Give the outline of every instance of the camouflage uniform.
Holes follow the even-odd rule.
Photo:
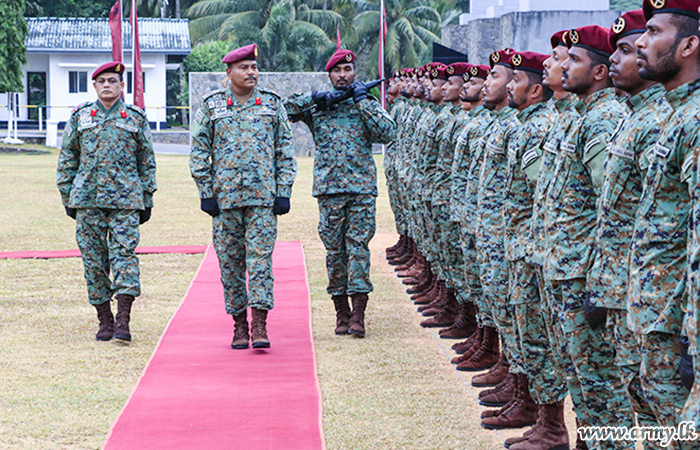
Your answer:
[[[476,235],[476,246],[479,256],[483,291],[502,340],[503,349],[511,364],[511,373],[522,373],[521,359],[514,326],[512,307],[509,302],[508,264],[505,257],[504,238],[504,221],[503,212],[506,189],[507,169],[507,148],[520,124],[516,118],[517,110],[506,107],[496,113],[496,121],[486,130],[483,160],[479,174],[477,193]]]
[[[336,109],[316,112],[305,121],[313,134],[316,147],[312,195],[318,199],[320,217],[318,231],[327,251],[326,258],[329,280],[327,292],[332,296],[371,292],[373,288],[370,279],[370,253],[368,245],[375,232],[375,201],[377,194],[376,169],[372,153],[372,142],[388,143],[393,140],[396,128],[394,121],[375,99],[369,97],[356,103],[351,99],[341,102]],[[311,94],[296,94],[285,102],[292,113],[297,113],[313,105]]]
[[[545,261],[544,277],[561,284],[561,299],[558,305],[562,328],[581,388],[586,408],[575,411],[582,422],[595,426],[634,426],[634,415],[621,382],[619,370],[614,365],[615,350],[612,345],[612,339],[607,329],[592,329],[583,315],[583,304],[586,297],[586,274],[591,262],[595,235],[596,205],[602,183],[606,149],[615,128],[624,115],[623,109],[615,97],[614,87],[595,92],[574,105],[581,117],[571,129],[560,146],[560,151],[555,162],[555,172],[547,196],[548,218],[551,222],[553,233],[550,237],[551,251]],[[631,442],[607,441],[598,443],[605,448],[634,448]]]
[[[135,250],[139,240],[139,211],[153,206],[153,194],[157,189],[155,176],[156,166],[149,125],[144,110],[119,100],[107,111],[99,101],[83,104],[74,110],[65,128],[57,167],[57,183],[64,207],[77,209],[76,222],[76,239],[82,255],[90,304],[97,305],[110,301],[113,295],[126,294],[136,297],[140,295],[139,265]],[[111,270],[113,281],[108,277]]]
[[[407,106],[405,97],[399,97],[394,101],[389,110],[391,117],[397,125],[397,139],[386,146],[384,158],[383,162],[388,194],[391,208],[395,219],[396,232],[400,235],[408,234],[403,216],[404,213],[401,207],[399,190],[400,186],[397,173],[399,160],[397,158],[400,152],[399,145],[399,137],[402,133],[400,126],[400,118]]]
[[[235,316],[245,311],[248,306],[263,310],[273,308],[273,281],[271,256],[276,238],[276,219],[272,211],[275,197],[290,197],[296,170],[291,130],[286,111],[279,95],[256,87],[246,104],[240,104],[229,87],[209,94],[205,97],[192,125],[192,148],[190,156],[190,171],[198,188],[200,199],[215,198],[222,213],[213,219],[213,241],[219,261],[227,313]],[[245,281],[246,269],[249,277],[247,293]]]
[[[649,162],[643,154],[655,145],[664,122],[671,113],[671,108],[665,98],[663,85],[657,84],[626,100],[630,115],[621,121],[612,137],[608,151],[597,216],[594,259],[587,276],[587,291],[591,293],[591,303],[607,308],[609,331],[616,349],[615,364],[621,372],[622,382],[641,426],[658,426],[653,412],[645,398],[640,379],[640,352],[637,339],[627,326],[627,287],[629,252],[635,216],[642,190],[642,181]]]
[[[491,308],[483,294],[483,290],[481,282],[481,272],[475,238],[476,228],[475,224],[476,218],[478,177],[484,153],[485,135],[496,115],[481,105],[469,112],[471,120],[458,136],[456,140],[452,169],[451,208],[451,218],[460,225],[460,237],[459,241],[463,256],[465,285],[468,289],[469,300],[477,306],[477,319],[481,325],[495,328],[496,324],[491,314]],[[464,301],[464,296],[459,296],[458,301]]]
[[[405,220],[409,234],[417,244],[421,242],[421,233],[416,230],[415,205],[416,191],[417,187],[412,182],[416,168],[414,145],[414,141],[417,135],[414,131],[419,125],[426,115],[432,114],[432,111],[427,109],[428,105],[423,104],[417,99],[410,99],[408,107],[403,118],[399,123],[402,132],[399,136],[400,141],[399,148],[401,152],[400,160],[401,164],[397,173],[401,186],[400,191],[401,203],[404,210]]]
[[[552,404],[563,400],[567,394],[563,374],[555,362],[545,320],[548,316],[545,302],[541,301],[536,279],[537,267],[527,260],[532,244],[532,216],[533,200],[542,154],[541,146],[554,123],[555,116],[545,103],[536,103],[518,113],[516,117],[522,125],[517,130],[515,138],[509,141],[507,152],[507,176],[504,212],[505,226],[505,252],[509,265],[510,302],[513,306],[515,323],[523,371],[528,377],[530,394],[537,404]]]
[[[639,339],[641,347],[641,379],[646,398],[661,426],[676,426],[680,420],[681,412],[690,391],[681,384],[678,369],[680,361],[680,346],[685,304],[686,265],[692,184],[691,177],[695,169],[694,152],[697,148],[698,99],[700,95],[694,82],[685,84],[665,94],[674,111],[664,125],[657,143],[644,152],[644,162],[648,167],[636,215],[630,250],[629,284],[627,301],[629,326]],[[696,448],[695,443],[681,442],[679,448]]]

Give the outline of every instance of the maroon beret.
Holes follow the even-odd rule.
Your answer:
[[[403,70],[402,68],[403,74],[404,76],[411,77],[413,76],[414,69],[412,68],[404,68]]]
[[[354,62],[356,58],[353,52],[349,50],[341,49],[333,54],[330,58],[325,67],[325,69],[328,73],[334,67],[338,64]]]
[[[514,53],[514,49],[506,48],[501,50],[496,51],[491,54],[489,60],[491,69],[498,64],[503,65],[510,68],[511,58]]]
[[[440,62],[433,62],[425,64],[424,69],[427,73],[437,68],[443,68],[447,66],[444,63]]]
[[[570,30],[562,30],[552,35],[550,39],[551,45],[553,49],[560,45],[567,47],[567,43],[568,35]]]
[[[428,76],[430,71],[425,69],[424,67],[420,66],[421,67],[416,67],[414,72],[417,77],[420,78],[427,74]]]
[[[519,70],[526,71],[542,75],[544,69],[543,62],[550,57],[548,55],[530,51],[525,51],[523,52],[518,52],[513,55],[511,59],[511,65],[514,70]]]
[[[607,58],[613,53],[613,49],[610,44],[610,29],[595,25],[588,25],[571,30],[569,34],[569,38],[567,44],[569,48],[576,46],[581,47]]]
[[[258,53],[258,48],[257,44],[251,44],[241,47],[230,52],[222,59],[222,63],[228,64],[237,62],[243,60],[256,60]]]
[[[125,65],[121,62],[115,61],[111,61],[99,67],[93,72],[92,77],[93,80],[102,73],[107,72],[121,74],[123,74],[125,70]]]
[[[645,18],[648,22],[652,15],[659,13],[668,13],[688,16],[697,20],[700,19],[700,13],[698,13],[698,7],[700,7],[700,0],[643,0],[643,10]]]
[[[466,81],[473,77],[477,77],[479,78],[486,79],[490,69],[489,66],[483,65],[472,65],[468,72],[463,75],[463,79]]]
[[[456,62],[446,67],[445,72],[447,77],[456,76],[463,76],[473,65],[465,62]]]
[[[611,27],[610,38],[610,44],[614,51],[617,41],[621,38],[633,34],[640,34],[646,32],[646,20],[642,9],[638,9],[627,12],[614,21]]]
[[[429,73],[429,75],[431,80],[440,79],[447,80],[446,69],[445,67],[440,67],[432,69]]]

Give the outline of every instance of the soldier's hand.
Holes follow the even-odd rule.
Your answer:
[[[591,329],[595,330],[602,325],[604,326],[606,322],[607,316],[607,308],[603,307],[594,306],[591,301],[590,292],[584,302],[583,308],[585,317],[589,324]]]
[[[148,207],[143,210],[139,210],[139,224],[143,224],[150,220],[152,208]]]
[[[328,108],[327,99],[330,93],[326,91],[318,91],[314,90],[312,93],[312,99],[317,106],[319,110],[324,110]]]
[[[339,88],[329,94],[326,100],[327,105],[329,108],[333,108],[339,103],[353,96],[354,88],[354,84],[344,88]]]
[[[360,82],[355,82],[357,83],[353,83],[353,99],[355,103],[356,103],[367,98],[367,95],[369,91],[364,83]]]
[[[693,356],[688,354],[688,348],[689,344],[688,337],[682,335],[681,340],[681,360],[679,368],[679,373],[681,380],[682,384],[689,389],[691,389],[693,385],[694,381],[694,377]]]
[[[283,215],[289,212],[290,208],[290,202],[289,198],[280,197],[276,197],[274,201],[273,210],[274,215]]]
[[[221,211],[218,206],[217,202],[215,198],[208,198],[206,199],[201,199],[201,210],[209,214],[210,216],[215,217],[219,215]]]
[[[75,220],[76,218],[77,210],[74,208],[64,207],[65,209],[66,214],[71,218]]]

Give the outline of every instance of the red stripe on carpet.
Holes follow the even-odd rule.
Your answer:
[[[225,312],[218,262],[214,249],[210,247],[182,303],[167,327],[135,389],[106,439],[104,450],[158,450],[235,449],[306,450],[325,449],[321,420],[321,399],[316,368],[316,359],[311,330],[310,297],[303,251],[301,242],[277,242],[273,257],[275,305],[268,318],[268,333],[272,348],[265,350],[234,350],[230,348],[234,321]]]
[[[77,248],[70,250],[44,251],[28,251],[0,252],[0,259],[46,259],[57,258],[80,257],[81,253]],[[204,245],[181,245],[177,246],[136,247],[135,254],[159,254],[166,253],[195,254],[204,253],[208,247]]]

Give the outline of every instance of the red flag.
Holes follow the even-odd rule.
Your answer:
[[[133,31],[133,38],[132,42],[133,46],[133,50],[132,54],[133,58],[133,104],[143,109],[145,108],[144,94],[143,89],[143,80],[140,49],[138,33],[138,21],[136,8],[136,0],[132,0],[131,15],[131,23]]]
[[[110,11],[108,20],[112,39],[112,60],[115,61],[123,62],[122,45],[122,13],[121,0],[118,0],[111,9]]]
[[[340,49],[341,43],[341,35],[340,24],[338,21],[337,28],[337,33],[336,48],[336,52]]]

